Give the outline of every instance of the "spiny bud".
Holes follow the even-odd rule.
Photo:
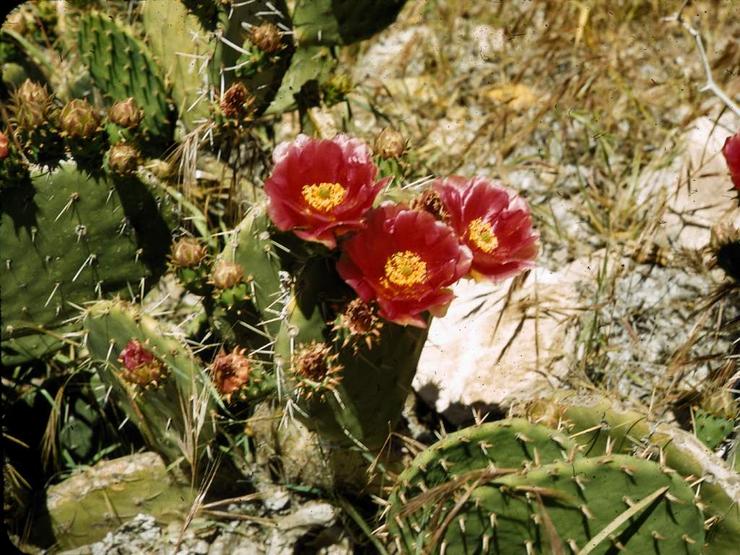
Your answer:
[[[117,102],[109,109],[108,116],[111,122],[124,128],[131,129],[136,128],[140,123],[143,117],[143,113],[136,103],[133,97],[130,97],[125,100]]]
[[[172,261],[174,265],[183,268],[191,268],[200,264],[207,254],[207,249],[196,238],[184,237],[175,242],[172,248]]]
[[[317,382],[322,380],[330,371],[331,365],[331,348],[325,343],[314,341],[302,347],[296,355],[293,367],[294,371],[300,376]]]
[[[25,129],[30,130],[40,126],[47,122],[51,105],[51,97],[44,86],[41,86],[27,78],[20,87],[13,93],[13,101],[15,118],[19,126]]]
[[[411,209],[419,211],[425,211],[433,215],[437,220],[445,222],[448,218],[448,214],[438,193],[432,189],[427,189],[411,201]]]
[[[221,111],[227,118],[242,119],[251,115],[255,99],[249,92],[246,86],[242,82],[237,82],[227,89],[221,98],[220,105]]]
[[[6,159],[9,155],[9,141],[8,136],[4,133],[0,131],[0,160]]]
[[[260,50],[267,53],[273,53],[279,50],[282,46],[282,38],[279,29],[275,24],[267,22],[252,28],[250,32],[250,41]]]
[[[244,274],[243,268],[239,264],[222,260],[220,260],[215,264],[211,278],[211,281],[216,288],[224,290],[225,289],[230,289],[242,281]]]
[[[130,175],[136,172],[139,162],[139,151],[134,147],[126,143],[119,143],[112,146],[108,152],[108,164],[111,171],[121,175]]]
[[[391,128],[384,128],[376,138],[374,146],[375,154],[384,159],[397,158],[403,154],[406,148],[405,138],[397,131]]]
[[[84,100],[77,99],[73,99],[64,106],[61,113],[59,122],[62,130],[68,137],[85,139],[93,136],[99,127],[100,122],[100,118],[94,107]]]
[[[128,382],[143,387],[155,387],[160,384],[166,375],[166,370],[162,362],[157,359],[152,352],[148,350],[137,340],[130,340],[120,354],[118,360],[123,366],[121,373],[123,379]]]
[[[348,334],[344,341],[343,347],[351,343],[357,350],[360,338],[363,340],[370,350],[374,343],[380,336],[380,331],[382,327],[382,322],[378,316],[375,307],[365,302],[360,298],[356,298],[349,303],[344,311],[339,317],[337,322],[334,327],[334,331],[339,332],[346,331]]]
[[[245,349],[236,348],[232,353],[228,354],[222,351],[217,356],[210,368],[210,371],[214,385],[218,392],[228,401],[231,399],[232,394],[236,392],[247,384],[250,376],[251,369],[249,361],[244,355]]]

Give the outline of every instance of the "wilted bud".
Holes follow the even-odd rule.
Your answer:
[[[433,215],[437,220],[445,222],[447,220],[448,216],[443,203],[439,194],[432,189],[426,189],[419,195],[412,200],[411,205],[412,210],[425,211]]]
[[[220,260],[215,264],[211,278],[211,281],[216,288],[224,290],[229,289],[233,287],[242,281],[244,274],[243,268],[239,264],[222,260]]]
[[[191,268],[200,264],[207,255],[207,249],[201,242],[194,238],[184,237],[175,242],[172,248],[172,261],[174,265],[183,268]]]
[[[341,334],[346,333],[346,335],[343,346],[351,344],[357,349],[362,339],[370,350],[374,343],[379,339],[382,326],[382,322],[378,315],[375,307],[365,302],[360,298],[356,298],[347,305],[345,310],[339,317],[337,322],[334,327],[335,331]]]
[[[243,83],[237,82],[227,89],[221,99],[220,106],[222,112],[227,118],[242,119],[251,114],[255,100]]]
[[[156,386],[160,384],[166,375],[166,370],[162,362],[157,359],[152,352],[148,350],[137,340],[130,340],[120,354],[118,360],[123,366],[121,373],[123,379],[128,382],[143,387]]]
[[[397,158],[401,156],[404,152],[406,147],[405,141],[402,135],[397,131],[391,128],[384,128],[376,138],[374,148],[376,156],[377,155],[384,159]]]
[[[84,100],[75,99],[67,103],[62,110],[59,121],[61,129],[68,137],[77,138],[89,138],[93,136],[99,127],[100,122],[100,118],[94,107]]]
[[[126,143],[119,143],[112,146],[108,152],[108,164],[111,171],[121,175],[130,175],[136,172],[139,162],[139,151],[134,147]]]
[[[44,86],[41,86],[27,78],[20,87],[13,93],[13,103],[15,118],[19,126],[25,129],[30,130],[43,125],[47,122],[51,105],[51,97]]]
[[[110,121],[115,124],[128,129],[132,129],[138,126],[143,118],[143,113],[136,103],[133,97],[130,97],[125,100],[117,102],[109,109],[108,116]]]
[[[296,373],[302,377],[316,382],[320,381],[330,372],[332,359],[331,348],[324,343],[315,341],[302,347],[295,357],[293,368]]]
[[[251,369],[249,361],[244,355],[245,349],[236,348],[232,353],[228,354],[223,352],[219,353],[211,366],[210,371],[214,385],[217,390],[226,400],[230,400],[232,394],[236,392],[247,384],[249,379]]]
[[[0,131],[0,160],[6,159],[9,155],[9,141],[8,136],[4,133]]]
[[[252,28],[250,32],[250,41],[260,50],[267,53],[273,53],[279,50],[282,46],[282,38],[278,27],[272,23],[267,22]]]

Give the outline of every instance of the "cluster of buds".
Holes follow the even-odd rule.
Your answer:
[[[319,397],[332,390],[340,383],[342,366],[337,364],[337,356],[326,343],[316,341],[302,345],[293,358],[292,370],[298,381],[296,389],[299,396],[309,399],[315,396]]]
[[[122,378],[127,382],[136,386],[146,388],[157,387],[163,382],[167,374],[167,370],[161,361],[155,357],[153,353],[145,348],[140,341],[131,339],[120,353],[118,360],[122,364],[121,374]]]
[[[381,317],[398,324],[426,327],[425,310],[434,315],[442,315],[454,296],[450,286],[463,277],[496,281],[513,276],[532,266],[537,254],[537,235],[533,230],[529,208],[522,198],[490,180],[481,177],[467,178],[454,176],[432,181],[426,193],[411,207],[401,203],[385,202],[373,208],[375,199],[390,179],[374,180],[378,172],[368,146],[341,134],[330,140],[317,140],[301,135],[294,142],[278,145],[273,154],[275,164],[272,174],[265,184],[268,201],[268,214],[281,231],[292,231],[301,239],[321,243],[330,249],[341,248],[336,270],[364,303],[376,303]],[[399,156],[405,145],[395,132],[386,129],[378,138],[376,150],[381,157]]]

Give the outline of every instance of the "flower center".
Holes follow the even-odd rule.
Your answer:
[[[388,258],[385,265],[385,275],[388,281],[396,285],[406,287],[414,285],[425,281],[427,273],[427,265],[418,255],[410,251],[403,251],[395,253]]]
[[[346,195],[346,189],[338,183],[331,183],[324,182],[317,184],[302,186],[302,193],[305,200],[311,207],[320,212],[327,212],[331,210],[342,203]]]
[[[498,240],[490,224],[486,222],[481,218],[474,219],[476,220],[471,221],[468,227],[468,236],[474,245],[485,253],[489,253],[496,249],[498,245]]]

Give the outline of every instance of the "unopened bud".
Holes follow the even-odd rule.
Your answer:
[[[61,129],[68,137],[77,138],[90,138],[94,135],[98,128],[100,123],[100,118],[94,107],[84,100],[73,99],[63,107],[59,120]]]
[[[375,154],[384,159],[397,158],[401,156],[404,153],[406,146],[405,140],[399,131],[389,128],[384,128],[375,140]]]
[[[239,264],[223,260],[219,260],[215,265],[212,273],[211,280],[215,287],[222,290],[229,289],[233,287],[242,281],[244,274],[242,267]]]
[[[282,37],[278,28],[275,24],[267,22],[252,28],[250,34],[250,41],[260,50],[267,53],[273,53],[279,50],[282,46]]]
[[[183,268],[189,268],[194,267],[200,264],[207,254],[207,249],[195,238],[186,237],[180,239],[174,243],[172,250],[172,262],[177,266]]]
[[[117,102],[109,109],[108,116],[111,122],[128,129],[133,129],[139,125],[143,117],[143,113],[136,103],[133,97],[130,97],[125,100]]]
[[[246,356],[244,356],[245,349],[236,348],[232,353],[228,354],[224,352],[219,353],[211,366],[210,370],[213,382],[216,389],[225,399],[230,400],[232,394],[236,392],[248,383],[251,370],[250,363]]]
[[[123,367],[121,373],[123,379],[128,382],[143,387],[156,386],[160,384],[166,375],[166,370],[162,362],[157,359],[152,352],[148,350],[137,340],[130,340],[120,354],[118,358]]]
[[[112,146],[108,152],[108,164],[111,171],[121,175],[130,175],[136,172],[139,162],[139,153],[136,148],[126,143],[119,143]]]
[[[13,94],[13,107],[15,119],[20,127],[27,130],[31,130],[47,123],[51,106],[51,97],[44,86],[41,86],[27,78],[23,83]]]

